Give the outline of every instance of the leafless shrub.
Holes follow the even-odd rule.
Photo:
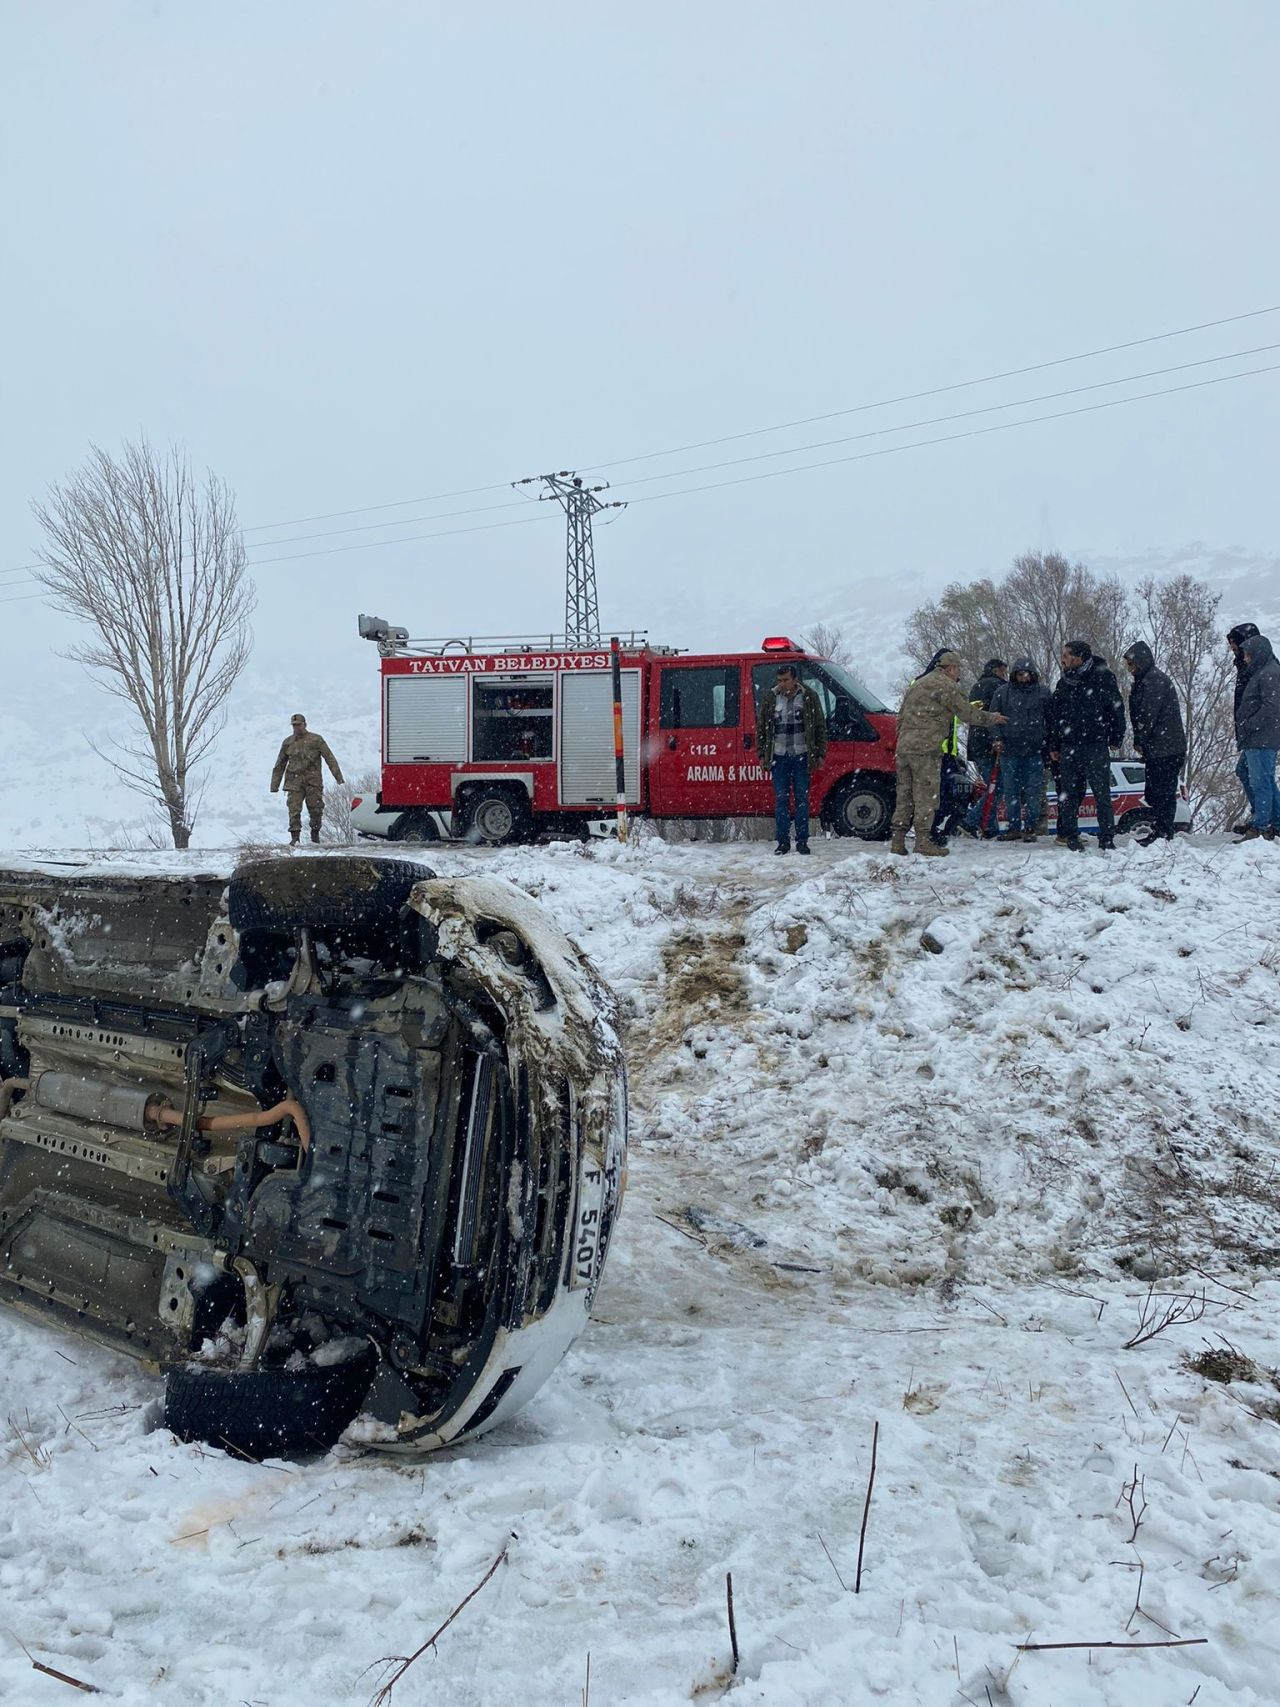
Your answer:
[[[91,639],[66,654],[86,668],[106,691],[130,706],[136,730],[132,739],[110,742],[111,752],[89,742],[130,788],[161,811],[176,848],[188,847],[199,799],[192,777],[222,728],[226,700],[252,649],[248,621],[255,603],[232,494],[211,472],[198,485],[184,450],[174,445],[163,455],[141,440],[127,445],[117,459],[95,446],[85,464],[32,508],[46,535],[34,574],[59,608],[93,631]]]
[[[1126,1544],[1134,1544],[1149,1504],[1145,1494],[1145,1477],[1139,1475],[1138,1467],[1135,1463],[1132,1479],[1124,1483],[1116,1503],[1118,1509],[1121,1505],[1125,1506],[1131,1527],[1130,1533],[1126,1538]]]
[[[1203,1288],[1199,1293],[1156,1295],[1153,1283],[1143,1301],[1138,1326],[1133,1335],[1124,1342],[1124,1349],[1133,1349],[1172,1327],[1200,1321],[1206,1313],[1209,1301]]]
[[[342,783],[330,781],[323,791],[324,811],[321,838],[323,843],[348,845],[356,839],[352,824],[352,800],[356,797],[368,797],[376,794],[381,785],[381,775],[379,770],[371,768]]]

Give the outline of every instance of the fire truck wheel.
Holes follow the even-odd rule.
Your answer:
[[[867,840],[882,840],[888,836],[893,808],[892,792],[881,783],[852,777],[837,790],[828,807],[829,823],[838,836],[852,836]]]
[[[468,797],[465,812],[465,834],[468,838],[492,845],[499,845],[520,840],[527,834],[529,819],[528,802],[522,791],[501,787],[480,788]]]

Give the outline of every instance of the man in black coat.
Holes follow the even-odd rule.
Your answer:
[[[1111,796],[1111,749],[1120,746],[1126,727],[1124,703],[1114,674],[1083,640],[1070,640],[1063,646],[1061,657],[1062,675],[1050,700],[1049,717],[1051,759],[1057,768],[1059,783],[1057,835],[1060,844],[1078,852],[1082,846],[1078,831],[1079,805],[1086,791],[1091,791],[1097,807],[1099,848],[1105,851],[1114,847],[1115,824]]]
[[[1236,677],[1234,692],[1234,713],[1238,714],[1246,680],[1246,665],[1241,649],[1243,642],[1260,634],[1257,625],[1250,622],[1243,622],[1231,627],[1226,638],[1235,663]],[[1235,773],[1242,786],[1247,804],[1246,818],[1234,827],[1235,834],[1243,834],[1253,826],[1253,804],[1248,775],[1247,762],[1242,750],[1239,755]]]
[[[972,685],[968,696],[970,701],[980,703],[984,710],[991,710],[996,692],[1008,680],[1008,669],[1004,659],[992,658],[984,664],[980,678]],[[975,724],[969,728],[967,739],[967,758],[977,769],[984,783],[988,781],[996,756],[993,731]],[[972,803],[965,817],[965,829],[975,835],[979,833],[986,797],[985,793]],[[990,839],[998,835],[993,812],[985,835]]]
[[[1145,762],[1145,798],[1153,814],[1152,832],[1139,840],[1144,847],[1159,839],[1171,840],[1174,834],[1178,778],[1188,750],[1177,692],[1169,676],[1156,667],[1151,647],[1139,640],[1123,656],[1133,680],[1129,698],[1129,714],[1135,749]]]

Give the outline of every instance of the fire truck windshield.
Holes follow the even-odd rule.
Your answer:
[[[824,660],[821,664],[821,670],[838,687],[850,695],[858,706],[865,711],[876,713],[886,713],[890,710],[849,667]]]
[[[887,708],[845,667],[823,660],[806,658],[799,660],[798,667],[801,682],[816,694],[822,706],[830,739],[834,741],[875,740],[875,731],[866,718],[866,711],[884,712]],[[753,687],[756,704],[776,685],[777,665],[761,664],[753,668]]]

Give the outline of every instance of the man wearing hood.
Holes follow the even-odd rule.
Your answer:
[[[1179,776],[1188,748],[1177,692],[1169,676],[1156,667],[1152,649],[1140,639],[1123,656],[1133,680],[1129,698],[1129,714],[1135,748],[1145,763],[1145,798],[1153,817],[1152,833],[1140,839],[1140,845],[1147,846],[1159,839],[1173,840]]]
[[[1256,634],[1241,641],[1240,652],[1245,661],[1244,681],[1235,715],[1237,739],[1246,768],[1253,818],[1242,839],[1266,838],[1272,841],[1280,830],[1280,795],[1276,775],[1277,754],[1280,749],[1280,664],[1267,637]]]
[[[1033,660],[1024,656],[1014,661],[1011,679],[998,687],[990,708],[1006,717],[1007,723],[993,744],[1000,766],[1000,783],[1008,820],[1007,841],[1035,842],[1044,791],[1044,750],[1047,738],[1047,717],[1051,695],[1040,679]]]
[[[1083,640],[1066,641],[1061,652],[1062,674],[1051,698],[1049,715],[1051,760],[1059,766],[1058,843],[1078,852],[1082,846],[1078,831],[1078,808],[1086,791],[1093,792],[1098,818],[1098,846],[1103,851],[1114,848],[1115,825],[1111,794],[1110,752],[1123,741],[1126,724],[1124,703],[1114,674]]]
[[[1259,634],[1258,626],[1250,622],[1242,622],[1229,629],[1226,639],[1233,657],[1236,673],[1234,693],[1234,711],[1238,712],[1245,684],[1245,662],[1240,649],[1243,641]],[[1246,798],[1247,808],[1246,820],[1234,826],[1235,833],[1242,834],[1252,826],[1253,807],[1249,787],[1246,761],[1240,752],[1235,772]]]
[[[940,802],[942,748],[954,720],[979,726],[1002,725],[1005,717],[971,704],[958,685],[962,662],[957,654],[945,649],[935,654],[924,672],[909,685],[898,714],[897,737],[897,794],[893,820],[891,852],[907,855],[906,832],[914,820],[917,852],[932,856],[945,855],[949,850],[933,841],[931,831]]]

